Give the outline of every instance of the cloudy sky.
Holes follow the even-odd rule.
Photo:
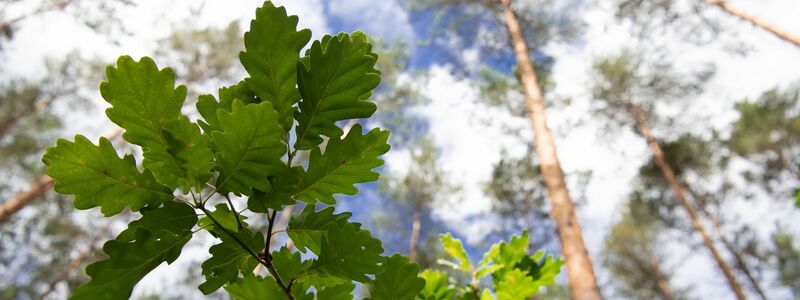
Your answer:
[[[422,92],[432,102],[413,111],[428,119],[431,132],[442,154],[442,166],[464,190],[446,201],[460,205],[443,205],[434,212],[434,218],[476,246],[495,223],[485,215],[490,206],[481,189],[503,149],[519,156],[525,148],[516,139],[502,136],[501,125],[527,130],[527,124],[481,105],[476,83],[455,74],[455,65],[479,64],[481,57],[471,48],[448,48],[446,44],[433,47],[417,41],[430,39],[431,13],[409,13],[398,0],[292,0],[280,2],[289,12],[300,16],[300,26],[310,28],[314,39],[328,33],[360,29],[375,37],[390,41],[407,41],[411,57],[407,80],[417,80]],[[572,99],[571,105],[550,108],[549,123],[554,130],[562,165],[568,174],[591,171],[593,175],[587,187],[585,203],[579,207],[579,217],[590,253],[598,258],[607,231],[620,215],[620,206],[640,165],[649,158],[646,145],[631,132],[607,134],[591,120],[589,112],[591,79],[590,68],[595,57],[612,54],[633,44],[626,27],[610,17],[606,1],[595,1],[581,9],[580,15],[586,25],[584,32],[574,42],[549,44],[544,50],[555,58],[554,79],[557,85],[553,93],[555,97]],[[145,0],[122,12],[122,27],[131,33],[114,44],[80,25],[73,15],[51,14],[27,20],[7,52],[5,72],[34,77],[41,76],[43,57],[63,55],[76,49],[85,57],[98,56],[111,61],[120,54],[136,56],[153,55],[158,39],[169,34],[168,28],[222,26],[239,19],[244,30],[260,1],[209,1],[203,6],[189,0],[169,1]],[[695,98],[689,110],[681,112],[694,122],[692,127],[661,128],[657,133],[667,136],[676,132],[708,133],[712,129],[723,129],[736,117],[732,104],[737,100],[756,97],[769,88],[787,85],[800,79],[800,50],[764,32],[734,20],[736,38],[751,49],[745,57],[717,46],[692,48],[676,41],[668,50],[676,54],[675,65],[686,70],[705,62],[715,62],[718,68],[707,92]],[[669,264],[676,266],[676,285],[694,285],[698,296],[704,299],[731,298],[723,279],[705,255],[689,255],[705,249],[668,246],[674,253]],[[759,201],[733,205],[737,208],[725,213],[727,217],[753,226],[766,242],[778,219],[800,237],[800,222],[788,202]],[[800,2],[780,0],[734,0],[731,4],[789,31],[800,34]],[[157,291],[171,274],[162,267],[159,272],[148,277],[138,292]],[[106,123],[93,120],[71,123],[71,129],[101,135]],[[401,172],[408,161],[406,155],[401,152],[386,156],[389,170]],[[777,299],[788,297],[787,290],[769,289]],[[504,120],[489,126],[474,120],[482,118]],[[602,284],[611,280],[598,266]],[[367,196],[346,201],[370,201]],[[376,196],[375,191],[365,191],[364,195]],[[367,211],[359,218],[367,218]]]

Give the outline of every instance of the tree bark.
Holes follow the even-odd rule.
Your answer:
[[[753,274],[741,253],[737,248],[735,244],[728,239],[722,230],[720,220],[709,211],[706,198],[687,185],[686,186],[688,192],[697,202],[703,213],[712,223],[716,234],[727,250],[735,259],[737,268],[746,276],[752,287],[762,300],[768,300],[763,290]]]
[[[535,150],[540,162],[540,167],[549,195],[552,207],[550,215],[555,221],[566,263],[571,296],[575,299],[595,300],[602,299],[589,255],[584,243],[582,232],[575,213],[574,205],[568,191],[558,157],[555,144],[549,128],[546,123],[545,108],[540,87],[537,82],[536,75],[522,30],[510,5],[511,0],[499,0],[503,8],[503,14],[515,55],[527,107],[529,111],[529,116],[535,135]]]
[[[3,204],[0,210],[0,224],[6,223],[10,217],[35,200],[44,196],[52,187],[54,182],[52,177],[45,175],[30,186],[27,190],[16,195]]]
[[[685,188],[680,184],[671,167],[665,157],[663,151],[653,135],[644,113],[639,106],[633,103],[629,103],[628,105],[631,112],[635,117],[640,132],[645,138],[653,154],[655,162],[660,171],[674,193],[679,203],[687,212],[696,231],[701,235],[704,245],[711,253],[716,263],[723,273],[727,280],[731,289],[739,300],[743,300],[747,299],[729,264],[723,260],[705,228],[701,222],[698,214],[690,204],[685,194]]]
[[[421,213],[418,205],[413,214],[412,219],[412,227],[410,240],[409,245],[409,260],[412,262],[418,263],[418,243],[421,224],[420,226],[420,217]]]
[[[763,21],[760,19],[746,13],[729,5],[726,1],[720,0],[706,0],[707,3],[718,7],[727,13],[746,21],[757,27],[765,30],[771,33],[777,37],[796,46],[800,47],[800,37],[791,34],[778,28],[773,25]]]
[[[675,299],[673,295],[672,291],[667,281],[661,272],[659,259],[656,255],[652,255],[650,261],[650,266],[655,272],[656,279],[656,283],[662,296],[667,300],[673,300]]]

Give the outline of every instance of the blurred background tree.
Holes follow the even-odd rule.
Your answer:
[[[606,239],[603,259],[603,263],[611,273],[620,296],[630,299],[663,299],[667,300],[688,299],[686,289],[676,289],[672,283],[672,272],[665,262],[668,258],[667,252],[659,245],[663,245],[663,232],[665,227],[657,217],[653,215],[643,190],[635,190],[631,195],[624,209],[622,217],[611,229]]]

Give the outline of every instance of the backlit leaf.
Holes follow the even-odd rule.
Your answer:
[[[335,204],[334,194],[356,195],[357,191],[354,184],[374,181],[379,178],[379,174],[371,170],[384,164],[379,157],[388,151],[390,147],[387,143],[389,132],[374,129],[366,134],[362,134],[361,125],[355,124],[344,139],[334,138],[330,139],[324,153],[318,148],[312,150],[307,169],[298,186],[298,190],[292,193],[294,198],[309,203],[322,202],[330,205]]]
[[[387,259],[382,263],[383,272],[376,275],[370,287],[370,297],[374,300],[413,300],[421,290],[425,287],[426,283],[424,279],[418,277],[419,267],[417,264],[409,262],[408,258],[399,254],[395,254]]]
[[[286,147],[282,140],[282,134],[277,119],[277,115],[270,102],[263,102],[259,104],[244,104],[238,100],[234,100],[231,111],[218,110],[217,114],[223,132],[214,131],[212,135],[217,149],[217,163],[220,170],[220,174],[217,180],[217,189],[222,192],[231,192],[238,194],[252,195],[253,188],[265,191],[271,189],[266,177],[280,173],[285,165],[280,159],[286,151]]]
[[[261,100],[271,102],[278,113],[279,122],[287,138],[291,127],[296,109],[294,105],[301,97],[296,87],[297,81],[297,65],[300,55],[300,51],[308,42],[311,36],[311,31],[307,29],[297,30],[298,16],[288,16],[284,7],[276,7],[270,2],[265,2],[263,6],[257,9],[255,19],[251,21],[249,31],[245,33],[244,38],[245,50],[240,53],[239,57],[242,64],[250,76],[244,80],[250,88]]]
[[[134,211],[138,211],[146,205],[155,205],[173,198],[170,189],[157,183],[150,172],[146,170],[141,174],[137,168],[133,156],[129,155],[120,158],[109,141],[105,138],[100,138],[99,145],[95,145],[82,135],[76,135],[74,143],[63,139],[58,140],[56,146],[48,149],[41,160],[48,166],[47,174],[55,179],[54,191],[64,194],[70,194],[75,196],[74,205],[77,209],[87,209],[100,206],[101,212],[106,216],[115,215],[127,207]]]
[[[299,110],[296,114],[298,125],[296,129],[297,140],[295,144],[295,149],[309,150],[320,144],[323,135],[332,138],[337,138],[343,135],[343,131],[335,123],[342,120],[370,117],[376,111],[376,104],[367,100],[380,80],[380,74],[374,67],[377,57],[371,50],[371,46],[363,33],[355,32],[350,35],[343,33],[336,36],[327,36],[323,42],[315,41],[307,53],[307,58],[297,64],[298,86],[302,99],[299,103]]]

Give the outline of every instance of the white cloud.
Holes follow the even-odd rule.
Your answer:
[[[414,31],[410,23],[409,13],[396,1],[388,0],[377,2],[370,0],[335,0],[327,2],[327,8],[329,16],[346,25],[356,27],[366,32],[372,37],[379,38],[389,41],[401,40],[411,42],[415,40],[415,36]]]

